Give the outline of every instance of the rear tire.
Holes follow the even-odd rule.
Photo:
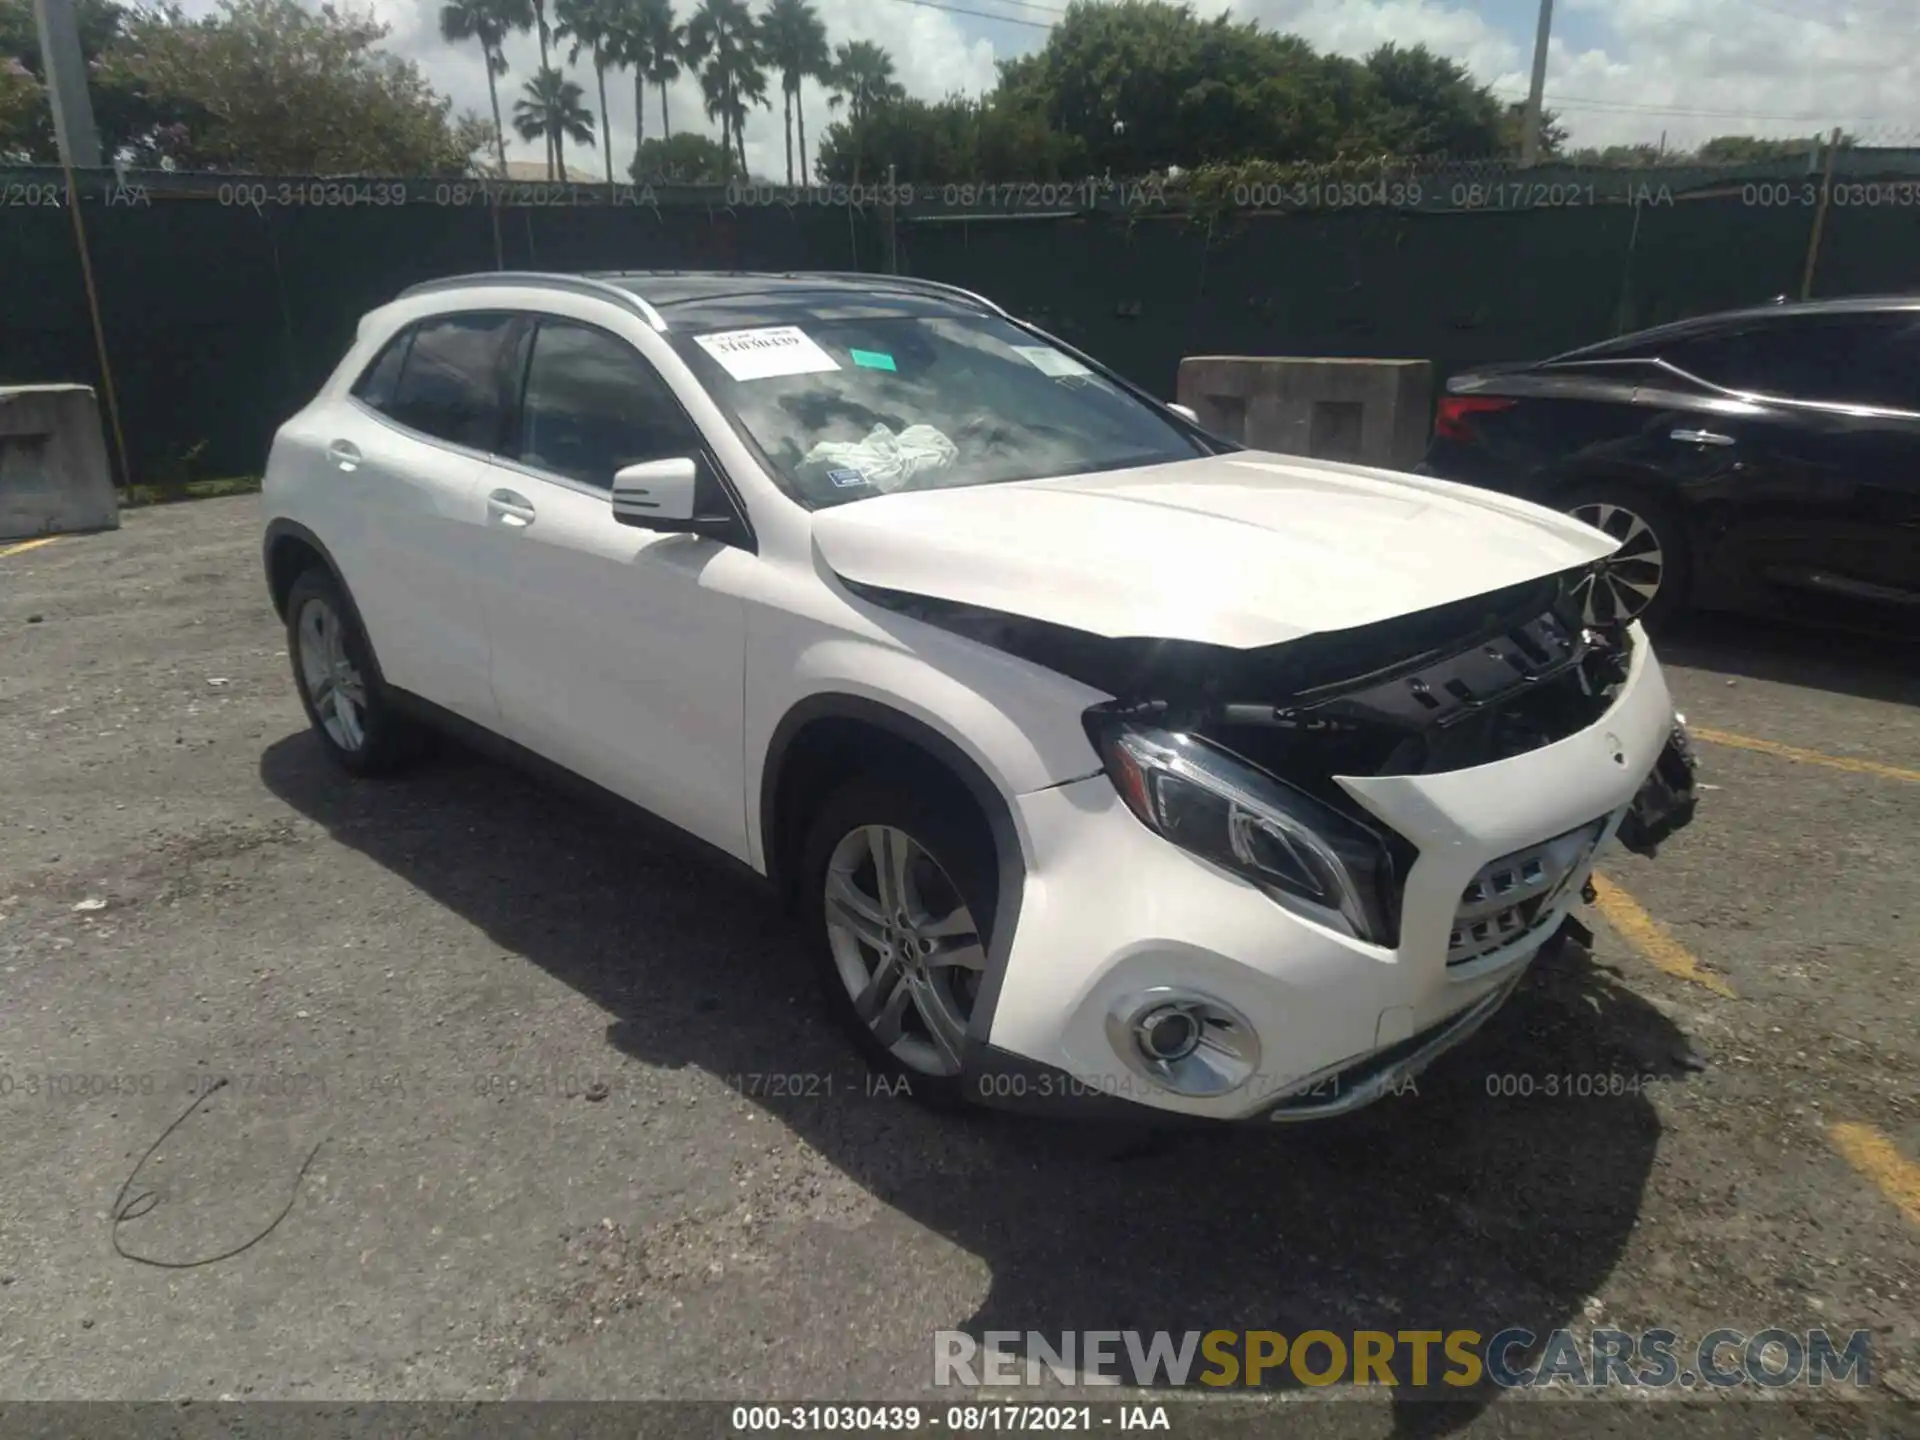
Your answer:
[[[967,1031],[986,980],[986,947],[996,911],[997,887],[992,837],[962,798],[913,774],[856,778],[828,797],[808,828],[798,869],[800,913],[828,1008],[873,1070],[898,1091],[939,1109],[966,1104]]]
[[[1659,630],[1685,605],[1693,571],[1685,528],[1674,508],[1659,497],[1627,483],[1599,480],[1578,483],[1556,497],[1557,508],[1617,538],[1622,546],[1576,586],[1575,597],[1587,623],[1607,623],[1623,619],[1638,619],[1649,632]]]
[[[297,689],[314,732],[333,761],[352,775],[365,776],[393,773],[418,759],[425,747],[425,731],[398,709],[381,679],[356,612],[330,571],[316,565],[299,574],[290,588],[286,605],[287,645]]]

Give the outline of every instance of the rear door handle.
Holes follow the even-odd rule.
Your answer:
[[[351,442],[344,439],[337,439],[329,444],[327,451],[329,457],[340,470],[350,473],[356,469],[362,458],[361,451]]]
[[[526,528],[534,522],[536,512],[530,501],[517,492],[505,489],[497,489],[489,494],[487,505],[489,518],[497,523],[514,528]]]
[[[1703,430],[1687,429],[1676,429],[1670,433],[1673,440],[1692,444],[1724,447],[1736,444],[1733,437],[1721,433]]]

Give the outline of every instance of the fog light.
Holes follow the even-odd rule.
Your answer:
[[[1172,1062],[1184,1059],[1198,1047],[1202,1034],[1202,1021],[1188,1010],[1177,1006],[1164,1006],[1148,1012],[1135,1026],[1135,1038],[1143,1054],[1151,1061]]]
[[[1251,1023],[1231,1006],[1203,994],[1160,987],[1125,998],[1109,1012],[1107,1026],[1110,1043],[1128,1067],[1160,1088],[1182,1096],[1207,1097],[1227,1094],[1248,1082],[1259,1067],[1260,1047]]]

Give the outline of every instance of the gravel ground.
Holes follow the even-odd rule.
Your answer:
[[[1920,946],[1920,783],[1706,745],[1702,818],[1656,861],[1609,855],[1602,867],[1733,995],[1663,972],[1591,913],[1596,945],[1540,969],[1496,1021],[1399,1099],[1328,1127],[1208,1133],[1165,1141],[1003,1117],[941,1118],[873,1093],[815,1009],[787,923],[755,889],[645,826],[455,751],[401,782],[346,783],[307,734],[259,571],[255,497],[130,513],[123,529],[0,558],[0,1322],[0,1393],[9,1398],[930,1398],[934,1330],[1668,1327],[1694,1339],[1716,1327],[1873,1330],[1876,1386],[1920,1399],[1920,1229],[1835,1147],[1832,1126],[1865,1124],[1920,1161],[1920,1006],[1910,974]],[[1920,771],[1920,678],[1910,653],[1729,623],[1698,624],[1666,646],[1674,688],[1695,726]],[[1549,1076],[1648,1076],[1637,1094],[1547,1098]],[[1509,1434],[1523,1400],[1453,1410],[1434,1428]],[[1735,1406],[1688,1404],[1664,1414],[1718,1434]],[[1366,1407],[1385,1434],[1417,1404]],[[231,1081],[168,1133],[189,1102],[218,1076]]]

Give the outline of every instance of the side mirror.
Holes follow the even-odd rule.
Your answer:
[[[683,527],[695,518],[698,463],[692,458],[671,458],[640,463],[623,468],[614,475],[611,490],[611,508],[619,523],[645,528],[665,529]]]
[[[1170,403],[1165,407],[1192,424],[1199,424],[1199,418],[1195,410],[1183,404],[1175,403]]]

